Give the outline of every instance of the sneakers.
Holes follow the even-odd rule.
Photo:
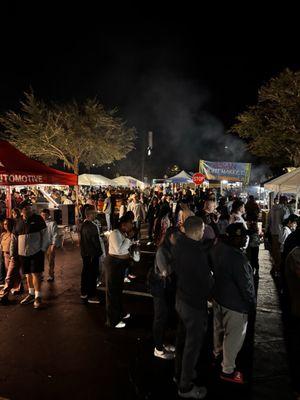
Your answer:
[[[221,371],[220,378],[220,379],[226,381],[239,384],[243,384],[245,383],[244,378],[242,373],[238,371],[234,371],[233,373],[229,374],[222,372]]]
[[[187,392],[182,392],[179,388],[178,393],[179,397],[184,398],[203,399],[204,399],[207,393],[207,389],[204,387],[193,386],[191,390]]]
[[[118,329],[125,328],[126,327],[126,323],[122,321],[121,321],[114,327]]]
[[[169,352],[174,353],[175,351],[176,350],[174,345],[168,344],[169,345],[165,345],[163,346],[166,351]]]
[[[126,320],[130,318],[132,316],[130,315],[132,314],[128,313],[123,317],[123,320]]]
[[[86,295],[81,295],[80,298],[83,300],[85,300],[89,297]]]
[[[88,298],[88,303],[93,304],[100,304],[100,299],[96,297],[92,298]]]
[[[136,275],[130,274],[129,273],[128,277],[131,281],[132,280],[136,279]]]
[[[124,283],[131,283],[131,280],[127,277],[124,278]]]
[[[154,356],[160,358],[167,360],[171,360],[175,358],[175,354],[164,349],[162,350],[161,351],[156,348],[154,348]]]
[[[54,277],[50,276],[49,276],[47,280],[47,282],[53,282],[54,281]]]
[[[40,297],[36,297],[34,301],[34,309],[39,309],[41,307],[42,303],[42,299]]]
[[[20,303],[21,305],[25,305],[29,304],[34,303],[35,299],[35,296],[33,295],[28,294]]]

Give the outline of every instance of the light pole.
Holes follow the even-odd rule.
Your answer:
[[[148,158],[149,157],[152,155],[153,145],[153,133],[154,132],[150,131],[148,133],[148,141],[147,150],[146,148],[146,144],[145,135],[143,135],[142,150],[142,176],[141,176],[143,183],[144,181],[145,167],[146,157],[146,153]]]

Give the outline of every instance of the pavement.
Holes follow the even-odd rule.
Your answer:
[[[105,328],[104,291],[99,292],[103,300],[101,305],[86,305],[81,302],[79,289],[80,283],[81,260],[78,247],[66,241],[65,248],[58,250],[57,259],[56,279],[54,283],[43,282],[44,306],[43,310],[34,310],[32,305],[21,306],[19,297],[13,298],[9,306],[0,306],[0,340],[1,346],[0,369],[0,398],[13,400],[96,399],[177,399],[176,388],[172,381],[173,373],[173,362],[157,359],[153,355],[151,331],[152,319],[152,301],[145,289],[145,275],[152,262],[152,254],[143,253],[142,262],[134,266],[134,272],[138,275],[136,283],[125,285],[127,289],[135,294],[124,294],[125,309],[134,316],[126,329],[120,330]],[[276,288],[270,275],[270,260],[266,251],[261,249],[261,268],[258,289],[258,307],[256,317],[252,315],[246,341],[238,361],[241,370],[245,373],[248,383],[244,386],[238,386],[228,383],[221,383],[218,378],[218,369],[211,367],[211,324],[198,368],[200,378],[199,382],[208,386],[208,399],[218,399],[226,397],[233,399],[283,399],[288,400],[293,398],[290,389],[279,303]],[[175,335],[175,323],[168,335],[169,342],[173,342]]]

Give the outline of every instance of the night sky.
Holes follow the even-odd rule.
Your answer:
[[[256,101],[258,87],[285,68],[300,69],[300,57],[259,56],[251,54],[239,56],[237,50],[225,54],[220,50],[206,52],[207,46],[203,46],[203,33],[193,26],[158,21],[154,19],[113,21],[100,15],[85,27],[80,19],[73,19],[53,13],[36,18],[32,15],[22,19],[11,12],[0,16],[7,24],[1,26],[1,37],[0,112],[18,108],[18,102],[24,91],[32,87],[36,95],[46,101],[68,101],[75,98],[79,101],[95,96],[108,107],[118,106],[122,117],[137,129],[139,137],[136,144],[137,149],[130,154],[126,160],[110,167],[94,168],[91,172],[99,172],[112,177],[116,172],[134,175],[140,179],[142,154],[141,147],[142,137],[151,129],[154,133],[154,151],[151,159],[147,159],[145,174],[152,177],[163,177],[168,166],[176,163],[182,168],[192,171],[197,170],[199,159],[249,161],[260,162],[248,154],[242,141],[226,133],[237,114]]]

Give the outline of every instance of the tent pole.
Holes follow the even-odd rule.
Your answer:
[[[6,186],[6,217],[9,218],[11,217],[12,204],[11,187],[12,186]]]
[[[74,187],[75,193],[76,202],[75,203],[75,223],[78,228],[79,228],[79,185],[75,185]]]

